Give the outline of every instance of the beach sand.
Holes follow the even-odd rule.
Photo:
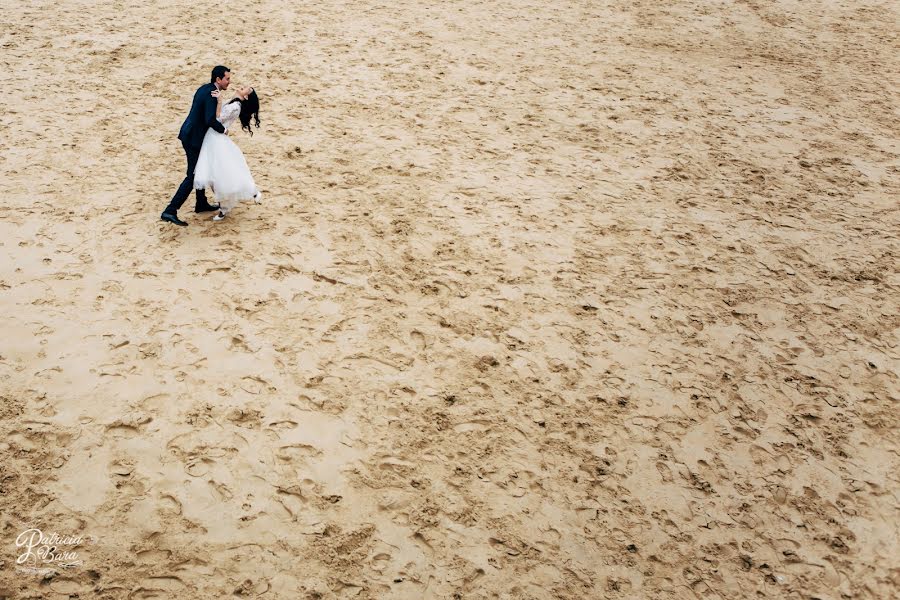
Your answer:
[[[361,2],[57,1],[2,3],[0,37],[4,103],[0,115],[0,310],[0,597],[40,599],[621,598],[888,598],[900,595],[898,412],[900,357],[900,71],[897,3],[766,1]],[[196,89],[217,63],[232,67],[232,86],[254,85],[261,97],[260,130],[233,133],[266,197],[262,205],[242,204],[222,224],[193,213],[193,196],[179,213],[189,228],[163,223],[158,218],[184,174],[184,155],[176,136]],[[83,538],[74,567],[32,572],[17,564],[16,538],[30,528]]]

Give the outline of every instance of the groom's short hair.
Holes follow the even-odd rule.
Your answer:
[[[230,72],[230,68],[220,65],[213,67],[211,74],[211,83],[215,83],[216,79],[224,77],[227,72]]]

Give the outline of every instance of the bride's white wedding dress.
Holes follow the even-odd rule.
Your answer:
[[[248,165],[239,147],[226,135],[210,129],[205,134],[194,174],[194,189],[210,188],[223,213],[227,214],[239,201],[254,198],[259,199],[259,191],[250,172]],[[240,102],[232,102],[221,107],[218,121],[229,130],[240,114]]]

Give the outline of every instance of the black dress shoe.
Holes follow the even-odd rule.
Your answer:
[[[161,220],[170,222],[180,226],[186,226],[189,224],[181,220],[174,214],[163,212],[161,215]]]
[[[197,213],[215,211],[219,210],[219,205],[213,205],[207,204],[204,206],[199,206],[195,207],[195,212]]]

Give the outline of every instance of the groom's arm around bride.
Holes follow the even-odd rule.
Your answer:
[[[217,98],[211,94],[218,89],[215,83],[210,83],[199,87],[194,96],[191,110],[179,133],[179,139],[188,146],[198,148],[202,146],[203,139],[209,127],[220,133],[225,133],[225,129],[216,117]]]

